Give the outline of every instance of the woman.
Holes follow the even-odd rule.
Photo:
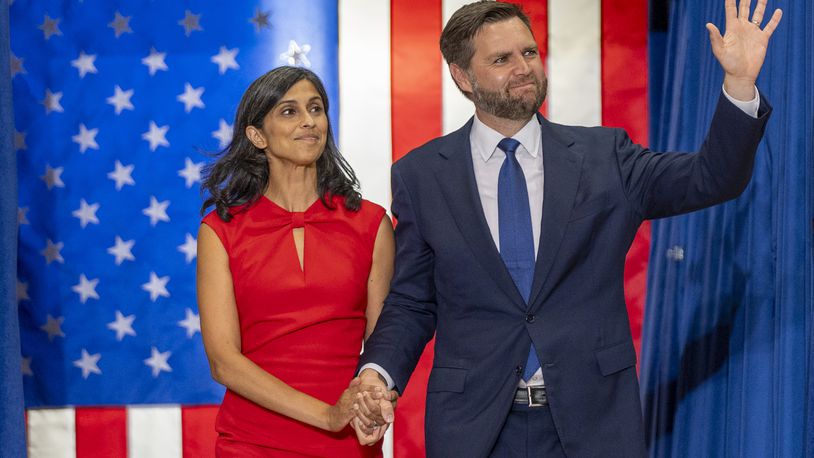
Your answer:
[[[204,217],[199,231],[197,283],[203,338],[213,378],[228,388],[216,420],[218,456],[380,456],[381,447],[361,447],[348,426],[365,389],[354,375],[363,338],[372,333],[392,276],[394,249],[392,226],[382,207],[361,199],[355,175],[336,148],[327,114],[328,100],[322,83],[314,73],[299,67],[280,67],[253,81],[243,96],[237,112],[232,143],[209,168],[202,188],[210,194],[201,211],[215,205],[215,209]],[[360,426],[359,440],[366,443],[377,442],[385,430],[384,426],[367,436]],[[379,399],[396,395],[379,391],[372,394]]]

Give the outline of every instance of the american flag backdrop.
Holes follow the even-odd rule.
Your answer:
[[[331,97],[331,115],[342,150],[358,174],[365,198],[389,207],[389,165],[417,145],[460,127],[473,113],[472,105],[455,89],[437,48],[442,25],[465,0],[332,0],[216,2],[197,1],[13,0],[10,4],[12,77],[19,184],[19,251],[17,297],[19,304],[29,452],[31,457],[72,456],[213,456],[214,416],[224,389],[211,380],[202,344],[194,289],[196,232],[200,219],[200,172],[210,153],[227,145],[238,98],[252,80],[269,69],[284,64],[307,66],[320,74]],[[643,0],[542,0],[521,2],[530,15],[547,67],[549,98],[543,109],[555,123],[624,126],[637,142],[647,143],[647,3]],[[385,443],[385,456],[423,456],[423,389],[431,362],[430,347],[399,405],[393,433]],[[629,256],[626,283],[632,330],[638,349],[650,227],[644,226]]]

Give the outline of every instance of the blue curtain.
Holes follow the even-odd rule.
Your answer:
[[[3,456],[16,457],[25,455],[25,437],[23,407],[23,393],[20,346],[16,294],[17,218],[17,188],[16,159],[13,144],[14,128],[11,93],[10,66],[9,18],[6,0],[0,0],[0,434]]]
[[[768,10],[782,8],[785,14],[770,43],[767,59],[757,85],[775,108],[759,150],[752,182],[740,198],[704,211],[654,222],[643,345],[641,379],[646,431],[651,456],[758,457],[798,457],[814,455],[814,371],[812,259],[814,139],[814,3],[810,0],[769,1]],[[650,145],[656,150],[693,151],[701,144],[722,85],[722,72],[711,53],[704,22],[714,22],[723,30],[724,0],[672,1],[665,51],[663,82],[652,88],[660,98]]]

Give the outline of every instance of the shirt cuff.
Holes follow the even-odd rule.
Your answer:
[[[747,114],[753,118],[757,118],[757,116],[760,104],[760,96],[759,92],[755,86],[755,97],[750,101],[742,101],[735,99],[729,95],[723,86],[722,87],[723,93],[727,99],[737,107]]]
[[[392,390],[394,388],[395,384],[393,380],[390,376],[387,371],[377,364],[373,363],[367,363],[360,368],[359,373],[369,368],[372,369],[381,375],[386,381],[388,390]]]

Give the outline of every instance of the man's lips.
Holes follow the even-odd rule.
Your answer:
[[[524,88],[525,87],[535,86],[535,82],[532,80],[530,80],[525,82],[513,84],[514,85],[509,86],[510,89]]]

